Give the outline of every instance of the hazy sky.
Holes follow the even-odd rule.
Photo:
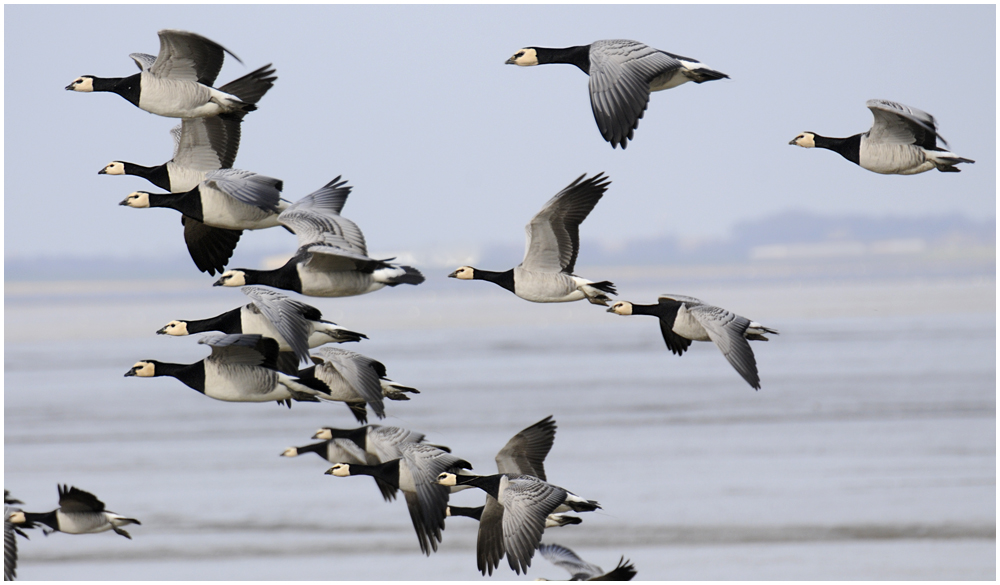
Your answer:
[[[173,154],[169,130],[179,121],[147,114],[115,95],[69,93],[62,88],[82,73],[110,77],[135,74],[129,52],[157,53],[159,28],[184,29],[212,38],[240,56],[245,66],[228,58],[216,85],[221,85],[269,62],[277,68],[278,83],[246,119],[236,167],[284,179],[286,199],[295,200],[342,174],[355,188],[343,213],[362,227],[373,255],[415,248],[471,249],[486,243],[523,241],[523,226],[547,199],[582,173],[607,172],[613,185],[582,228],[582,237],[612,241],[652,235],[722,236],[734,223],[793,208],[825,213],[916,215],[959,212],[979,220],[996,216],[996,6],[201,6],[10,6],[5,6],[5,258],[44,254],[155,257],[184,251],[178,212],[118,207],[131,190],[159,191],[140,178],[99,176],[96,172],[113,159],[154,166]],[[628,150],[612,149],[595,127],[587,93],[587,76],[568,64],[523,68],[503,64],[521,46],[572,46],[610,38],[628,38],[702,61],[733,78],[655,93]],[[843,137],[869,129],[873,119],[864,102],[872,97],[893,100],[933,113],[954,152],[977,161],[958,172],[885,177],[860,169],[833,152],[795,148],[787,143],[803,130]],[[245,234],[231,266],[240,266],[241,251],[293,252],[296,240],[282,229]]]

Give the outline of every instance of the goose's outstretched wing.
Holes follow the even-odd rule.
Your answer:
[[[600,567],[586,562],[582,559],[573,551],[561,545],[552,543],[553,544],[543,544],[538,547],[538,551],[546,560],[570,573],[571,579],[575,581],[587,580],[600,575],[604,572]]]
[[[220,169],[208,172],[200,185],[220,191],[233,198],[248,205],[254,206],[266,211],[277,213],[283,184],[281,180],[247,171],[235,169]]]
[[[755,389],[761,388],[754,355],[745,336],[750,320],[724,309],[708,305],[697,305],[687,307],[690,313],[706,331],[711,339],[741,376]]]
[[[271,323],[286,341],[300,360],[309,362],[309,346],[308,339],[311,332],[310,321],[304,316],[317,310],[313,307],[270,289],[252,286],[245,286],[240,290],[254,301],[254,304]]]
[[[164,29],[158,32],[160,43],[160,49],[155,61],[149,68],[150,72],[158,77],[179,80],[192,80],[208,86],[213,85],[221,69],[226,52],[242,64],[242,62],[237,56],[220,45],[200,35],[185,31]]]
[[[563,272],[569,274],[573,272],[579,249],[579,227],[606,191],[610,181],[602,172],[584,181],[586,175],[582,175],[548,201],[526,226],[526,251],[521,266],[525,269],[535,272]]]
[[[874,123],[869,132],[869,139],[877,142],[905,144],[913,144],[929,149],[936,149],[936,139],[940,138],[943,144],[947,145],[947,141],[942,137],[938,136],[936,130],[936,123],[932,115],[919,109],[886,100],[875,99],[866,101],[866,106],[871,110],[874,117]]]
[[[556,429],[556,424],[551,415],[544,419],[524,429],[511,438],[496,456],[496,462],[499,473],[508,474],[520,474],[531,475],[545,481],[544,460],[553,446]]]

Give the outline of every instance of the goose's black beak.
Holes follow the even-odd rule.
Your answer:
[[[126,377],[132,377],[136,375],[137,367],[133,367],[123,376]]]
[[[457,278],[457,273],[458,275],[459,270],[456,270],[454,271],[447,276],[450,278]]]
[[[514,58],[512,57],[505,61],[505,64],[515,64]],[[67,89],[69,89],[68,87]]]
[[[328,469],[324,474],[329,475],[333,475],[333,469],[332,467]]]
[[[156,331],[156,334],[161,334],[159,335],[166,334],[166,332],[167,326],[165,326]]]
[[[128,206],[128,202],[129,198],[127,196],[127,198],[123,200],[118,204],[121,206]]]
[[[796,139],[793,139],[787,144],[792,145],[796,145]]]
[[[73,90],[73,88],[75,84],[75,81],[64,88],[66,90]]]
[[[99,170],[98,174],[106,174],[106,167],[105,167],[100,170]]]
[[[223,278],[221,278],[212,284],[214,285],[212,286],[223,286],[224,284]]]

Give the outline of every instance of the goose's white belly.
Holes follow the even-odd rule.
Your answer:
[[[242,365],[216,364],[206,360],[205,365],[205,395],[221,401],[242,402],[264,402],[282,400],[292,397],[287,389],[278,382],[278,373],[262,368]]]
[[[205,177],[207,171],[199,170],[189,167],[178,165],[172,162],[167,162],[167,168],[170,179],[171,193],[183,193],[194,189]]]
[[[859,164],[865,169],[882,174],[918,174],[935,168],[934,162],[928,160],[923,148],[914,145],[904,144],[893,144],[871,143],[863,135],[859,152]]]
[[[60,531],[71,534],[86,534],[103,532],[111,529],[112,525],[103,512],[85,512],[70,514],[63,513],[62,511],[57,511],[56,514]]]
[[[193,81],[187,80],[167,79],[155,76],[148,72],[142,72],[140,80],[140,92],[139,107],[151,113],[167,117],[186,118],[207,117],[217,115],[225,111],[219,104],[212,101],[213,94],[228,95]]]
[[[374,281],[370,274],[346,271],[326,272],[306,269],[300,263],[297,267],[302,290],[302,294],[310,296],[329,297],[340,297],[361,295],[376,291],[387,285]]]
[[[676,87],[691,80],[683,74],[681,69],[677,69],[672,71],[666,72],[656,77],[650,81],[649,88],[651,92],[660,91]]]
[[[567,274],[559,272],[534,272],[526,270],[519,266],[514,268],[514,291],[517,296],[529,301],[545,303],[552,302],[569,302],[584,299],[585,295],[579,289],[575,278]]]

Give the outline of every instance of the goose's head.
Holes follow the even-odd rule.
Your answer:
[[[343,463],[338,463],[325,472],[325,474],[332,475],[340,477],[345,477],[350,476],[350,465]]]
[[[475,273],[475,268],[468,266],[462,266],[454,271],[447,276],[450,278],[455,278],[463,280],[470,280],[474,279]]]
[[[27,521],[25,513],[20,510],[18,510],[11,513],[7,519],[10,523],[15,524],[25,524]]]
[[[281,456],[286,457],[296,457],[299,455],[298,451],[296,447],[290,447],[285,449],[281,455]]]
[[[98,174],[117,175],[125,175],[125,163],[118,161],[112,161],[98,172]]]
[[[804,148],[815,148],[815,134],[811,132],[803,132],[796,137],[796,138],[789,142],[790,145],[797,145]]]
[[[332,431],[327,428],[321,428],[313,435],[312,439],[331,440],[332,438]]]
[[[150,208],[150,203],[149,198],[150,194],[146,192],[139,191],[129,194],[124,200],[120,202],[120,205],[135,208]]]
[[[453,473],[447,472],[443,472],[436,477],[436,482],[440,485],[451,487],[457,485],[457,475]]]
[[[607,312],[614,313],[620,315],[632,315],[632,303],[627,301],[617,301],[607,309]]]
[[[514,64],[520,66],[533,66],[539,64],[537,53],[534,47],[520,49],[510,58],[504,64]]]
[[[218,280],[212,286],[241,287],[247,285],[246,278],[246,274],[240,270],[228,270],[222,274]]]
[[[125,375],[125,377],[130,377],[134,376],[141,377],[155,377],[155,362],[151,361],[138,361]]]
[[[184,336],[189,335],[187,327],[187,322],[183,321],[173,320],[155,332],[158,334],[165,334],[175,336]]]
[[[79,92],[90,92],[94,91],[93,84],[94,77],[89,75],[86,75],[78,77],[64,89]]]

